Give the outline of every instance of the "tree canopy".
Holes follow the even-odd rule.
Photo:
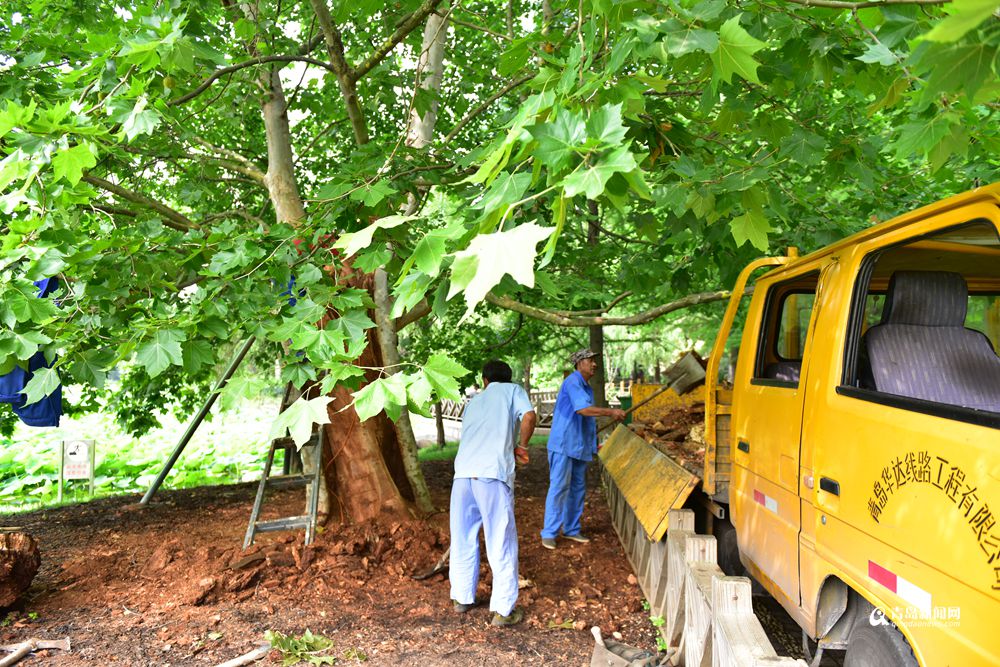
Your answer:
[[[388,314],[399,328],[419,315],[466,328],[478,310],[498,308],[566,326],[648,322],[674,308],[715,300],[749,258],[793,244],[810,250],[904,209],[998,178],[1000,0],[763,0],[753,3],[701,0],[396,2],[148,1],[119,5],[98,0],[8,0],[0,9],[0,372],[43,350],[53,365],[36,373],[26,390],[30,401],[45,396],[60,382],[102,387],[111,368],[130,360],[151,384],[178,377],[205,378],[239,340],[253,335],[281,360],[284,380],[358,387],[363,370],[354,365],[373,326],[373,294],[350,276],[384,269],[390,293]],[[355,394],[360,418],[456,395],[466,358],[429,339],[409,346],[414,355]],[[62,282],[55,299],[37,299],[32,281],[55,276]],[[442,68],[434,81],[429,45],[443,46]],[[430,139],[414,140],[414,118],[434,129]]]

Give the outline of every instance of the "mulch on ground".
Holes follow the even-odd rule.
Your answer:
[[[627,643],[652,649],[655,635],[639,590],[613,530],[595,466],[591,467],[583,529],[594,538],[587,546],[563,540],[554,552],[541,547],[539,538],[547,486],[545,449],[532,449],[532,464],[518,472],[515,509],[520,539],[521,606],[526,609],[526,622],[513,628],[491,628],[486,605],[463,615],[451,611],[446,574],[417,582],[411,575],[430,569],[448,545],[447,515],[444,511],[425,522],[395,522],[388,525],[327,525],[310,547],[303,546],[302,533],[265,534],[246,552],[240,549],[257,485],[249,484],[161,492],[147,508],[136,507],[137,496],[125,496],[4,518],[4,525],[21,525],[38,540],[44,562],[28,594],[5,618],[0,629],[0,644],[33,638],[71,638],[73,652],[43,652],[45,665],[214,665],[257,648],[267,630],[299,635],[307,629],[333,640],[340,665],[361,662],[372,665],[589,665],[593,642],[588,628],[598,625],[606,635],[617,631]],[[446,508],[452,473],[452,462],[429,462],[423,466],[437,507]],[[301,513],[302,491],[275,494],[266,507],[276,516]],[[480,594],[488,598],[491,579],[484,557]],[[258,664],[279,664],[277,652]],[[21,664],[44,663],[37,655]]]

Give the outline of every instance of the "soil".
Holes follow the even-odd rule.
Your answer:
[[[655,632],[643,607],[642,595],[615,535],[595,465],[590,470],[583,529],[593,538],[587,546],[561,539],[555,552],[542,548],[539,537],[548,478],[545,449],[533,449],[531,463],[518,472],[515,509],[520,539],[521,597],[527,620],[516,627],[493,628],[486,604],[462,615],[451,610],[446,573],[418,582],[411,575],[429,570],[448,546],[447,513],[443,511],[424,522],[394,522],[387,525],[345,525],[330,520],[311,546],[304,546],[302,532],[264,534],[245,552],[240,549],[257,485],[246,484],[160,492],[148,507],[137,506],[138,496],[123,496],[9,517],[3,523],[21,526],[38,540],[43,564],[26,596],[6,616],[0,628],[0,643],[7,644],[34,638],[71,638],[72,652],[42,651],[21,662],[26,665],[215,665],[260,647],[267,629],[297,636],[308,630],[335,642],[327,654],[338,658],[338,664],[401,665],[589,665],[594,642],[588,629],[598,625],[606,636],[618,632],[624,642],[645,648],[655,647]],[[453,463],[429,461],[423,467],[437,507],[447,507]],[[265,506],[265,518],[301,514],[303,491],[276,492]],[[484,557],[479,596],[488,600],[491,579]],[[258,664],[281,664],[278,651]]]

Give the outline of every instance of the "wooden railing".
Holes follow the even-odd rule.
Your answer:
[[[725,576],[717,563],[716,537],[694,533],[694,513],[690,510],[670,510],[666,540],[652,542],[606,470],[603,474],[613,524],[649,604],[651,616],[665,619],[659,631],[667,643],[675,652],[672,664],[696,667],[808,667],[803,660],[777,656],[752,608],[750,579]]]
[[[536,427],[551,427],[552,417],[557,391],[544,391],[542,392],[530,392],[529,397],[537,415]],[[461,421],[465,407],[470,399],[465,397],[461,401],[441,400],[442,418],[454,421]]]

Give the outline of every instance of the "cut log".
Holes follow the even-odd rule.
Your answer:
[[[0,608],[4,608],[13,604],[29,587],[41,563],[41,559],[36,541],[28,534],[23,532],[11,532],[9,533],[0,533]]]

